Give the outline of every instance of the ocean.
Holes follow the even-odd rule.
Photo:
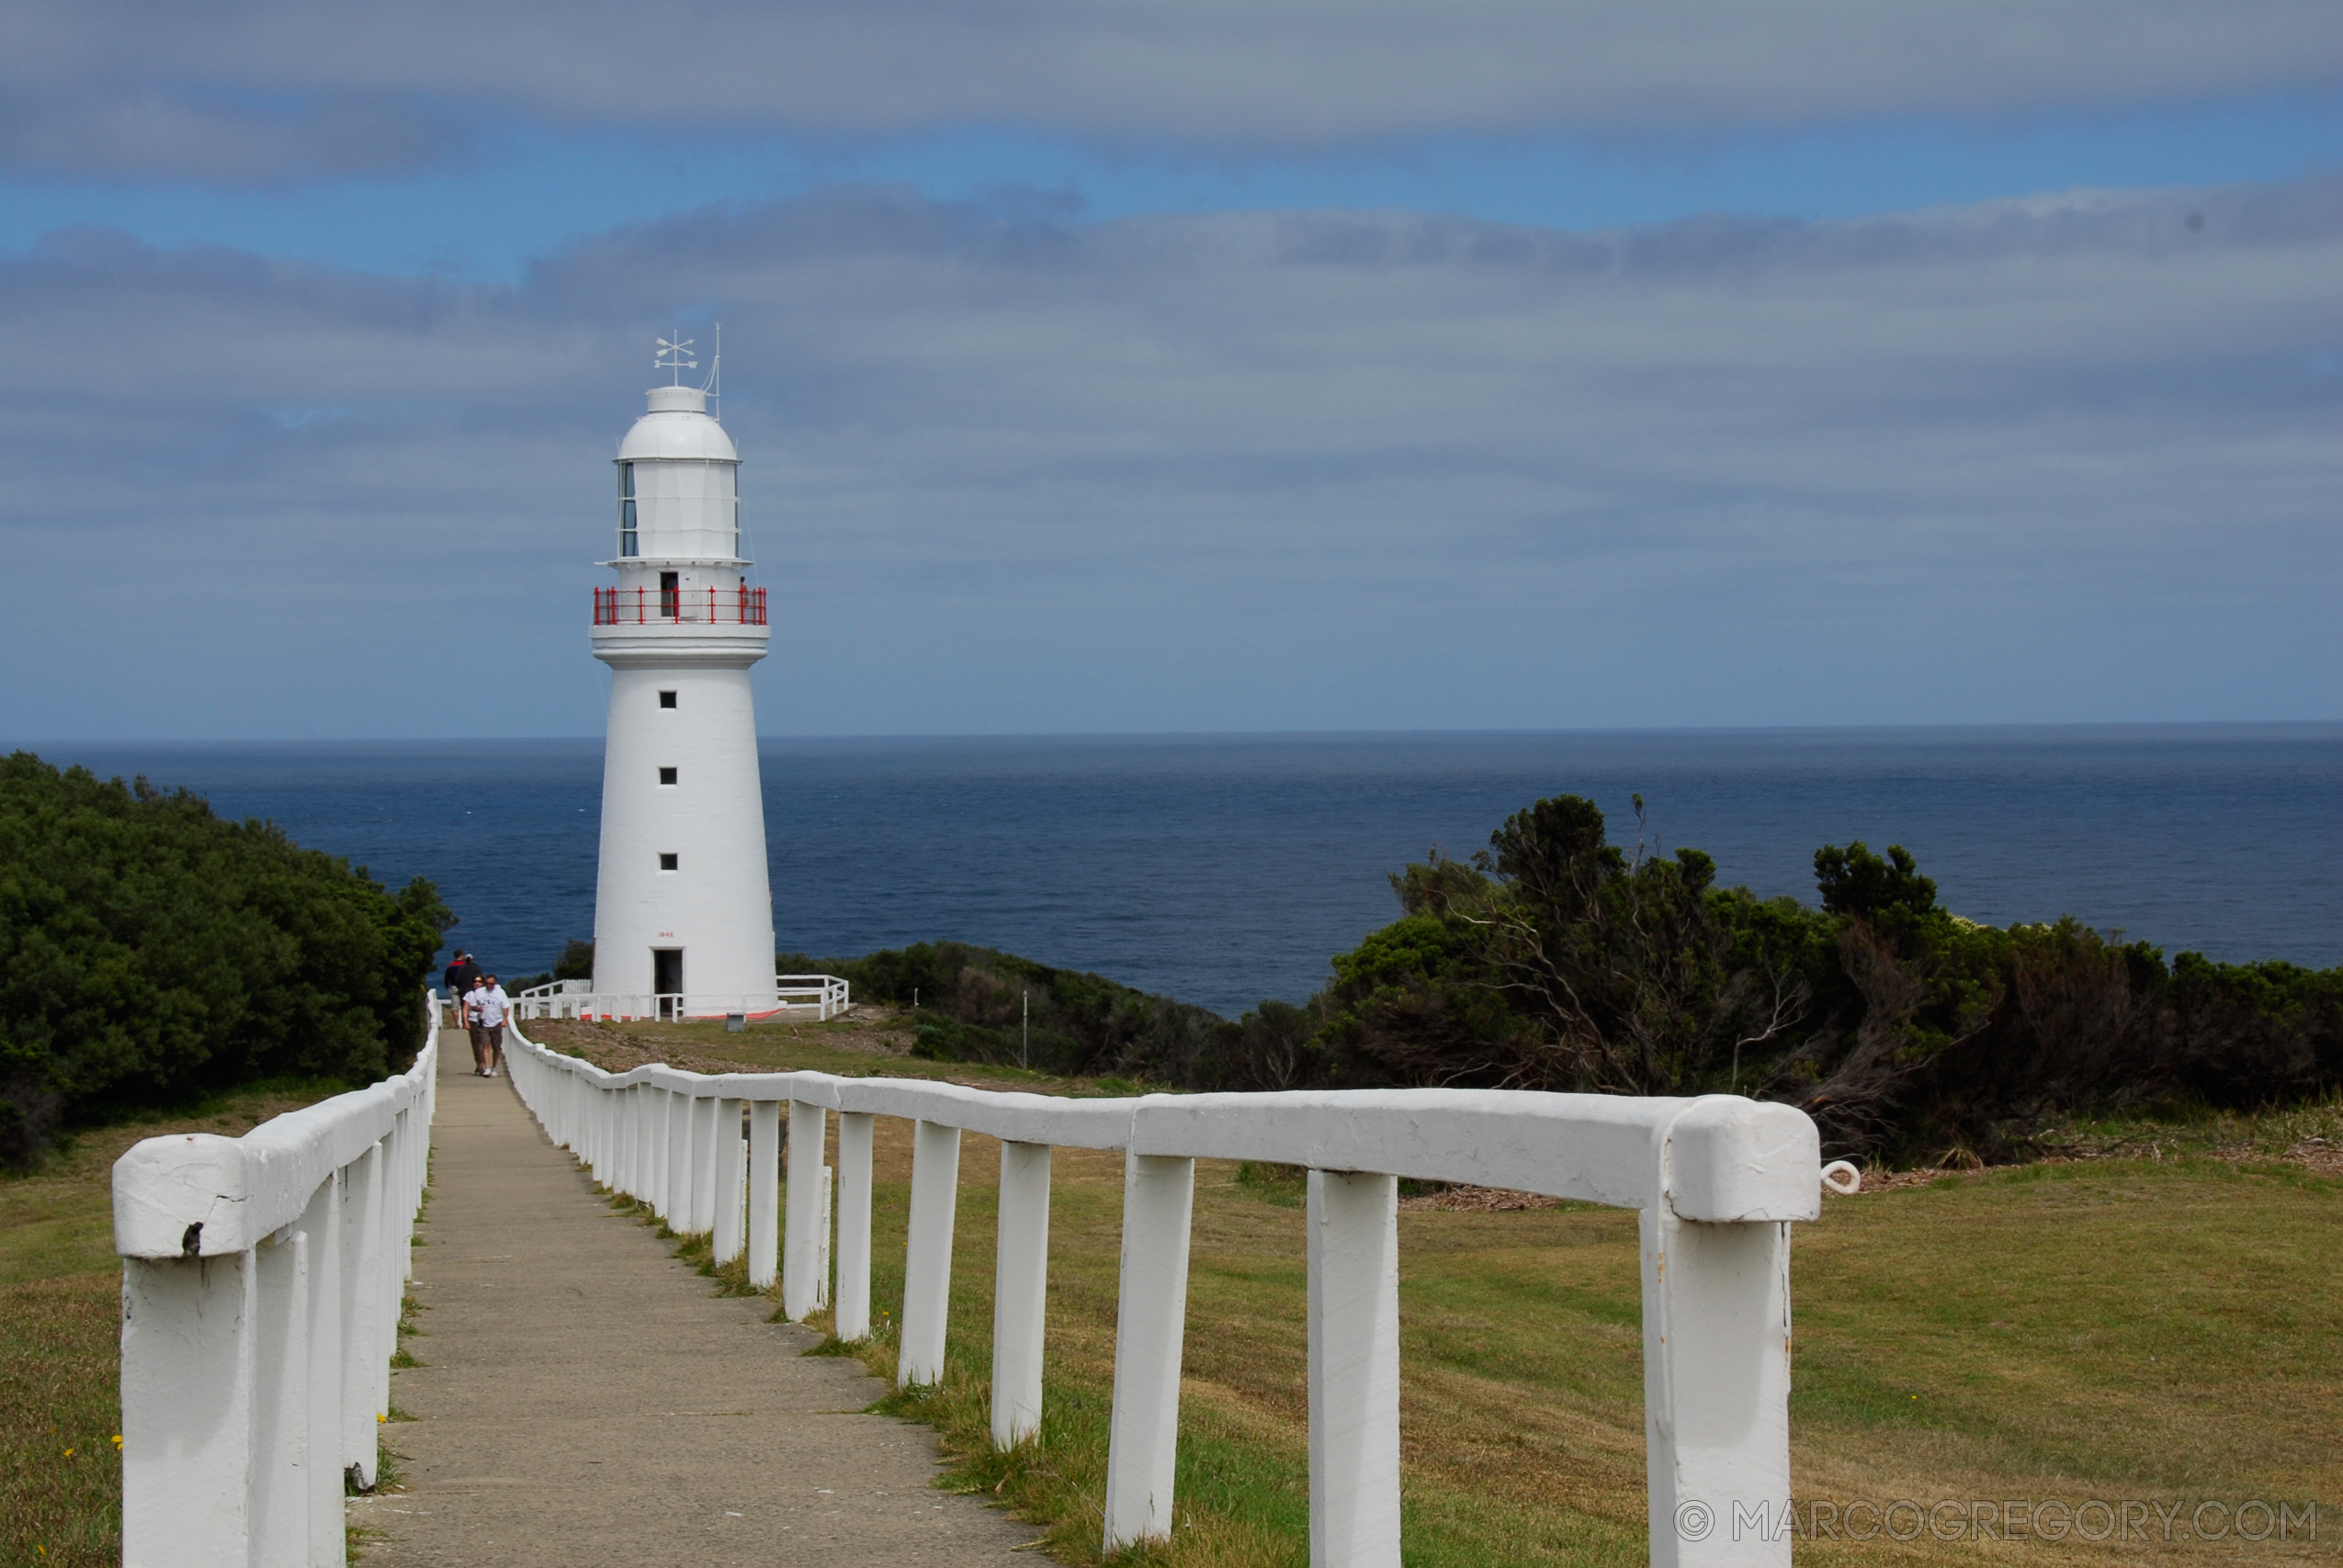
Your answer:
[[[1234,1016],[1266,997],[1299,1001],[1327,978],[1329,957],[1397,915],[1387,875],[1432,847],[1468,856],[1509,813],[1557,792],[1593,797],[1625,846],[1638,836],[1630,796],[1644,796],[1647,841],[1665,852],[1687,844],[1715,856],[1721,882],[1813,902],[1812,853],[1824,842],[1907,846],[1952,911],[1994,925],[2072,915],[2099,929],[2232,961],[2281,958],[2324,968],[2343,961],[2343,726],[2303,724],[1715,731],[767,739],[761,746],[777,938],[784,950],[843,956],[926,940],[957,939],[1107,976]],[[545,971],[568,938],[592,935],[602,748],[600,739],[506,742],[71,743],[32,747],[51,761],[191,788],[228,817],[272,818],[302,844],[346,857],[389,885],[427,875],[462,919],[456,939],[505,976]]]

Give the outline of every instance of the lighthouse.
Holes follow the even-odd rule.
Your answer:
[[[661,342],[655,363],[672,380],[648,391],[648,409],[619,443],[615,475],[615,585],[595,589],[591,646],[611,672],[594,927],[594,992],[658,998],[647,1010],[662,1017],[771,1010],[776,1003],[774,931],[750,670],[768,650],[764,589],[750,587],[741,525],[735,444],[708,408],[708,389],[681,383],[693,344],[680,336]]]

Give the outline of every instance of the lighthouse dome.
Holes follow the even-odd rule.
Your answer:
[[[619,446],[618,461],[687,460],[738,462],[738,452],[724,427],[706,412],[707,393],[701,389],[683,386],[656,387],[649,390],[649,412],[636,421]]]

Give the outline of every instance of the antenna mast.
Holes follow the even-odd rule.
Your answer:
[[[709,380],[702,389],[711,400],[710,415],[720,420],[721,324],[720,321],[714,322],[715,344]]]

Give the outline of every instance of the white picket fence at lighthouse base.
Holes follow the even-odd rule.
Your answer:
[[[678,1233],[710,1232],[718,1263],[746,1254],[752,1284],[775,1282],[781,1125],[787,1122],[788,1208],[778,1270],[786,1315],[801,1320],[829,1294],[832,1173],[822,1163],[828,1115],[837,1114],[835,1332],[848,1341],[869,1336],[872,1118],[886,1114],[916,1123],[898,1375],[903,1384],[932,1383],[943,1373],[961,1133],[1002,1140],[991,1391],[994,1442],[1011,1447],[1039,1429],[1051,1146],[1125,1151],[1123,1247],[1104,1532],[1110,1551],[1171,1529],[1194,1160],[1204,1156],[1307,1167],[1310,1519],[1312,1568],[1397,1568],[1400,1561],[1397,1180],[1401,1177],[1515,1189],[1640,1211],[1651,1562],[1663,1568],[1730,1563],[1787,1568],[1789,1501],[1789,1223],[1818,1215],[1821,1171],[1815,1125],[1794,1108],[1720,1095],[1687,1100],[1441,1089],[1228,1094],[1081,1100],[812,1073],[700,1075],[653,1065],[614,1075],[530,1043],[516,1031],[508,1055],[515,1089],[548,1132],[610,1189],[645,1201]]]
[[[378,1472],[378,1423],[389,1410],[389,1371],[426,1170],[439,1034],[437,1008],[427,1007],[426,1042],[409,1072],[274,1119],[239,1138],[187,1134],[142,1140],[114,1166],[114,1237],[124,1264],[120,1371],[125,1568],[250,1568],[345,1562],[345,1474],[371,1486]]]

